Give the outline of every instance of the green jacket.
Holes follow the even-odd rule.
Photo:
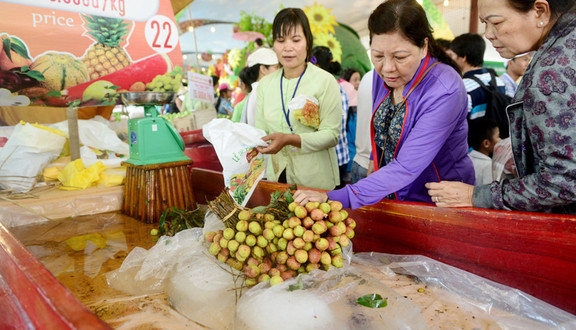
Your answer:
[[[269,158],[267,165],[267,178],[272,181],[277,181],[281,173],[286,169],[286,178],[288,183],[314,188],[331,190],[339,183],[339,176],[337,158],[335,150],[339,138],[342,118],[342,106],[339,86],[333,76],[312,64],[308,64],[305,72],[298,86],[295,96],[302,95],[315,97],[319,102],[320,125],[318,129],[303,125],[294,116],[293,110],[289,112],[289,120],[294,134],[298,134],[302,141],[301,148],[287,146],[277,153]],[[291,130],[283,113],[280,86],[281,76],[284,70],[278,70],[260,80],[257,93],[256,127],[262,129],[268,133],[280,132],[290,134]],[[286,112],[288,112],[288,104],[292,98],[299,78],[293,79],[283,79],[283,95]]]

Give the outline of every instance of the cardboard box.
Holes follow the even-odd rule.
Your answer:
[[[204,125],[213,119],[218,117],[214,109],[205,109],[203,110],[197,110],[192,112],[188,115],[183,117],[177,118],[172,119],[172,123],[178,132],[182,132],[191,131],[199,129]]]

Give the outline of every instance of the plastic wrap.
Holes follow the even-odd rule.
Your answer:
[[[16,200],[12,203],[5,202],[0,213],[0,222],[8,228],[33,224],[49,221],[49,220],[88,215],[119,211],[121,207],[122,199],[122,187],[117,186],[108,188],[97,188],[95,187],[79,191],[61,191],[53,187],[47,187],[48,190],[39,192],[35,189],[31,191],[33,199],[20,199]]]
[[[205,223],[205,229],[195,228],[181,231],[173,237],[162,236],[154,247],[148,250],[137,247],[131,251],[120,268],[107,274],[107,279],[110,286],[121,291],[136,295],[166,292],[171,305],[178,311],[193,321],[215,329],[231,329],[233,320],[235,304],[237,298],[235,289],[240,289],[244,281],[239,272],[220,262],[208,253],[204,239],[203,230],[217,230],[224,226],[214,215],[208,214]]]
[[[489,322],[504,329],[540,329],[544,328],[565,329],[576,329],[576,320],[575,316],[516,289],[494,282],[473,274],[423,256],[395,255],[380,253],[359,253],[354,256],[354,262],[376,269],[388,277],[393,277],[399,274],[414,276],[428,286],[425,290],[433,290],[437,299],[446,302],[453,303],[462,313],[467,310],[472,312],[478,318],[484,318]]]
[[[175,309],[192,320],[210,328],[221,329],[415,329],[439,328],[470,329],[477,328],[530,329],[543,328],[568,329],[576,327],[576,317],[515,289],[488,280],[423,256],[404,256],[379,253],[363,253],[353,254],[350,246],[342,253],[346,261],[342,269],[332,268],[328,271],[315,270],[274,286],[265,281],[249,289],[244,288],[241,274],[208,254],[204,233],[224,228],[223,224],[213,215],[207,214],[204,229],[196,228],[183,231],[172,237],[162,237],[154,247],[148,251],[138,248],[132,251],[119,269],[107,275],[110,285],[120,290],[138,295],[166,291],[170,302]],[[363,307],[356,300],[366,294],[378,294],[387,300],[387,306],[382,308]]]
[[[492,171],[494,180],[499,181],[504,178],[511,178],[516,176],[516,170],[513,157],[511,142],[510,137],[502,140],[495,145],[493,154],[492,159]]]
[[[171,275],[179,273],[174,271],[179,262],[180,256],[201,255],[205,248],[202,244],[203,240],[202,230],[199,227],[179,232],[174,237],[163,236],[159,239],[155,246],[148,250],[138,247],[134,248],[126,258],[119,269],[112,271],[107,274],[107,279],[110,286],[118,290],[135,295],[163,292],[166,290],[166,281]]]
[[[420,308],[371,276],[353,267],[347,267],[340,269],[332,269],[328,272],[316,270],[308,274],[304,274],[272,287],[267,283],[263,283],[247,291],[240,300],[236,310],[235,329],[244,330],[270,329],[272,324],[275,329],[402,329],[428,329],[427,325],[420,313]],[[387,300],[387,307],[373,308],[363,306],[356,303],[357,299],[365,295],[378,293]],[[292,291],[288,290],[293,286],[300,287]]]

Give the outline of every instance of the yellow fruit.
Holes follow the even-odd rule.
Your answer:
[[[103,80],[100,80],[93,83],[85,89],[84,94],[83,92],[82,98],[84,101],[89,100],[93,100],[100,101],[109,94],[113,94],[117,91],[113,88],[111,88],[115,86],[111,82]]]
[[[56,90],[60,91],[68,88],[88,81],[88,74],[84,65],[72,55],[63,53],[48,53],[39,57],[31,64],[30,69],[40,71],[46,79],[40,83],[45,87],[51,90]]]

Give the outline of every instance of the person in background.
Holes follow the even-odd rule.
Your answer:
[[[510,120],[510,138],[518,177],[475,187],[459,182],[434,182],[427,184],[430,195],[439,207],[474,207],[505,210],[536,211],[569,214],[576,214],[576,164],[574,154],[576,135],[576,118],[574,114],[574,98],[576,87],[574,83],[576,60],[576,48],[573,43],[576,38],[576,0],[479,0],[479,18],[486,26],[485,35],[503,58],[512,58],[519,54],[535,51],[531,62],[516,92],[513,103],[507,109]]]
[[[355,149],[356,153],[353,160],[350,172],[350,183],[354,184],[368,175],[368,171],[371,155],[370,130],[372,110],[372,88],[373,78],[376,73],[372,70],[365,74],[360,83],[358,89],[358,99],[356,129],[355,142]]]
[[[484,84],[488,85],[492,78],[490,71],[483,67],[484,61],[484,56],[486,45],[484,40],[481,35],[470,33],[466,33],[456,37],[450,44],[450,48],[453,60],[457,63],[461,70],[468,95],[468,119],[471,120],[485,116],[487,104],[487,94],[479,84],[469,77],[474,76],[481,80]],[[498,77],[496,77],[496,84],[501,92],[505,93],[505,86],[503,81]]]
[[[472,160],[474,166],[476,182],[476,185],[491,183],[493,181],[492,166],[492,155],[496,144],[501,141],[498,123],[487,117],[483,117],[469,122],[468,143],[472,150],[469,152],[469,156]]]
[[[215,102],[214,106],[217,110],[218,115],[232,116],[233,112],[233,108],[231,103],[231,99],[233,91],[227,83],[223,83],[219,85],[219,96]]]
[[[257,38],[254,42],[254,49],[256,50],[263,47],[263,43],[264,44],[262,39],[261,38]]]
[[[245,106],[246,101],[252,90],[251,84],[254,82],[251,78],[249,74],[249,67],[245,67],[239,72],[238,76],[239,82],[239,86],[245,96],[243,100],[238,103],[234,108],[234,111],[231,120],[234,122],[240,122],[243,110]]]
[[[279,64],[277,55],[272,49],[261,47],[248,56],[247,61],[247,66],[249,69],[247,72],[247,76],[248,80],[252,81],[251,86],[252,91],[248,97],[242,114],[240,122],[246,123],[255,127],[257,102],[257,92],[258,82],[267,75],[279,69]]]
[[[473,164],[467,154],[467,100],[465,88],[456,65],[435,41],[424,8],[415,0],[388,0],[377,7],[368,20],[370,34],[370,52],[375,71],[372,87],[373,103],[373,112],[370,130],[371,135],[374,172],[358,182],[327,193],[309,190],[297,190],[293,199],[301,204],[311,201],[323,202],[328,199],[342,202],[344,208],[355,208],[376,203],[385,198],[405,201],[432,202],[424,184],[430,180],[439,181],[451,177],[455,180],[475,184]]]
[[[532,58],[531,53],[527,53],[525,54],[521,54],[510,59],[505,61],[506,72],[499,77],[504,81],[505,85],[506,94],[513,98],[518,87],[518,83],[524,74]]]
[[[214,100],[216,100],[218,97],[218,84],[220,77],[216,75],[212,75],[211,78],[213,85],[214,96]]]
[[[353,159],[356,153],[355,139],[356,135],[357,110],[358,100],[358,89],[361,78],[360,74],[355,68],[348,68],[341,74],[339,82],[340,85],[344,90],[348,96],[349,100],[348,104],[346,124],[346,133],[348,141],[348,150],[350,155],[350,159]],[[344,173],[344,178],[341,177],[341,181],[348,183],[351,181],[350,176],[351,169],[353,162],[349,162],[345,172]]]
[[[333,189],[339,182],[338,163],[335,148],[339,139],[342,117],[342,107],[340,89],[334,76],[310,63],[313,38],[307,17],[303,10],[298,8],[284,8],[276,15],[272,27],[274,49],[283,68],[264,77],[258,85],[257,98],[256,127],[264,130],[268,135],[261,138],[270,144],[265,147],[258,147],[259,152],[271,155],[267,164],[267,178],[272,181],[283,182],[321,189]],[[312,99],[317,99],[317,105]]]
[[[440,47],[442,47],[444,51],[448,51],[450,49],[450,45],[451,41],[447,39],[439,38],[440,39],[436,39],[436,41]]]
[[[336,152],[338,161],[340,181],[336,188],[338,189],[344,186],[344,178],[346,174],[350,158],[348,147],[347,132],[346,126],[349,103],[348,95],[340,84],[340,91],[342,102],[342,123],[340,135],[338,143],[336,147]],[[312,58],[311,62],[331,74],[335,76],[339,74],[341,70],[341,66],[339,62],[333,61],[333,57],[330,49],[324,46],[318,46],[313,48],[312,53]]]

